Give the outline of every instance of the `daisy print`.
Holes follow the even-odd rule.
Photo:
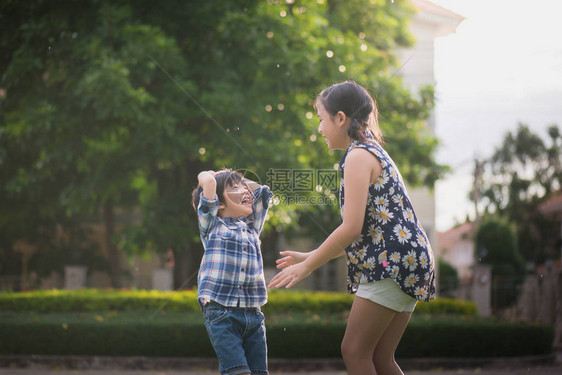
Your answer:
[[[359,237],[358,237],[352,242],[351,247],[358,247],[361,243],[363,240],[363,235],[361,234],[360,233]]]
[[[379,206],[378,209],[378,213],[377,217],[378,221],[382,223],[382,224],[386,224],[394,218],[394,214],[390,212],[388,208],[384,206]]]
[[[397,204],[402,208],[404,207],[403,202],[403,196],[399,194],[393,196],[393,202]]]
[[[416,253],[414,250],[410,250],[407,255],[403,257],[402,262],[403,262],[403,266],[409,270],[409,271],[413,271],[417,268],[417,264]]]
[[[425,299],[427,295],[427,292],[425,288],[420,287],[416,287],[414,293],[416,297],[419,297],[419,299]]]
[[[412,209],[408,208],[407,208],[404,213],[404,217],[405,217],[407,221],[414,223],[414,214]]]
[[[401,256],[399,252],[395,252],[391,254],[390,259],[393,263],[399,263],[401,258]]]
[[[396,265],[392,266],[392,267],[390,271],[390,276],[394,279],[396,280],[398,278],[400,270],[400,267]]]
[[[377,210],[376,206],[371,205],[368,209],[368,215],[371,220],[372,220],[376,219],[377,215]]]
[[[370,257],[364,262],[363,267],[370,270],[374,268],[375,264],[375,259],[374,257]]]
[[[410,288],[414,287],[417,282],[419,281],[419,277],[413,273],[409,275],[408,276],[404,281],[404,285],[406,288]]]
[[[427,269],[429,263],[427,258],[427,254],[426,253],[422,253],[419,258],[419,263],[421,268],[423,269]]]
[[[381,253],[378,257],[379,264],[380,263],[382,263],[387,261],[387,252],[385,251]]]
[[[388,206],[389,201],[387,197],[385,196],[376,196],[374,199],[375,204],[382,206]]]
[[[365,259],[364,258],[366,254],[367,248],[368,247],[364,246],[357,251],[357,256],[359,260]]]
[[[373,240],[373,243],[376,244],[380,243],[383,238],[382,229],[379,227],[378,226],[376,227],[373,225],[372,224],[369,228],[369,232]]]
[[[381,190],[387,182],[388,184],[389,178],[385,169],[383,171],[377,180],[374,185],[376,190]]]
[[[417,233],[417,242],[420,246],[424,247],[426,246],[426,242],[425,238],[422,233]]]
[[[397,237],[398,241],[402,244],[404,244],[411,238],[411,234],[409,229],[404,226],[400,224],[397,224],[394,228],[394,232]]]

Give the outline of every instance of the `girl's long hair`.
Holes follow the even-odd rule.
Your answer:
[[[333,85],[323,90],[318,96],[314,104],[316,108],[319,101],[330,115],[334,116],[341,110],[351,121],[348,130],[348,134],[351,139],[362,142],[366,140],[365,130],[369,130],[376,141],[383,145],[383,137],[382,132],[378,124],[378,111],[375,100],[370,95],[365,88],[353,81],[345,81]]]

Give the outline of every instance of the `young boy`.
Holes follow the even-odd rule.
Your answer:
[[[269,188],[243,178],[240,173],[228,170],[218,172],[204,171],[198,175],[199,186],[194,190],[192,203],[198,214],[200,237],[205,249],[198,276],[198,300],[202,308],[209,337],[219,360],[219,367],[221,374],[237,375],[242,374],[268,374],[267,365],[267,351],[264,318],[260,308],[267,302],[267,292],[263,270],[263,264],[259,241],[259,236],[263,227],[272,194]]]

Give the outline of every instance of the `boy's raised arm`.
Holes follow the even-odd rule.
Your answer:
[[[207,199],[211,200],[215,199],[216,193],[216,181],[214,177],[215,171],[204,171],[199,173],[198,178],[199,184],[203,190],[203,196]]]

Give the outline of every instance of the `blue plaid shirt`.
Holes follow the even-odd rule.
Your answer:
[[[272,194],[268,186],[264,185],[254,191],[253,213],[247,217],[234,218],[218,216],[218,199],[208,200],[201,194],[198,209],[198,220],[201,240],[205,249],[198,276],[198,300],[202,303],[207,300],[211,300],[225,306],[234,307],[259,307],[267,303],[267,292],[263,268],[263,263],[259,240],[259,236],[263,227]]]

